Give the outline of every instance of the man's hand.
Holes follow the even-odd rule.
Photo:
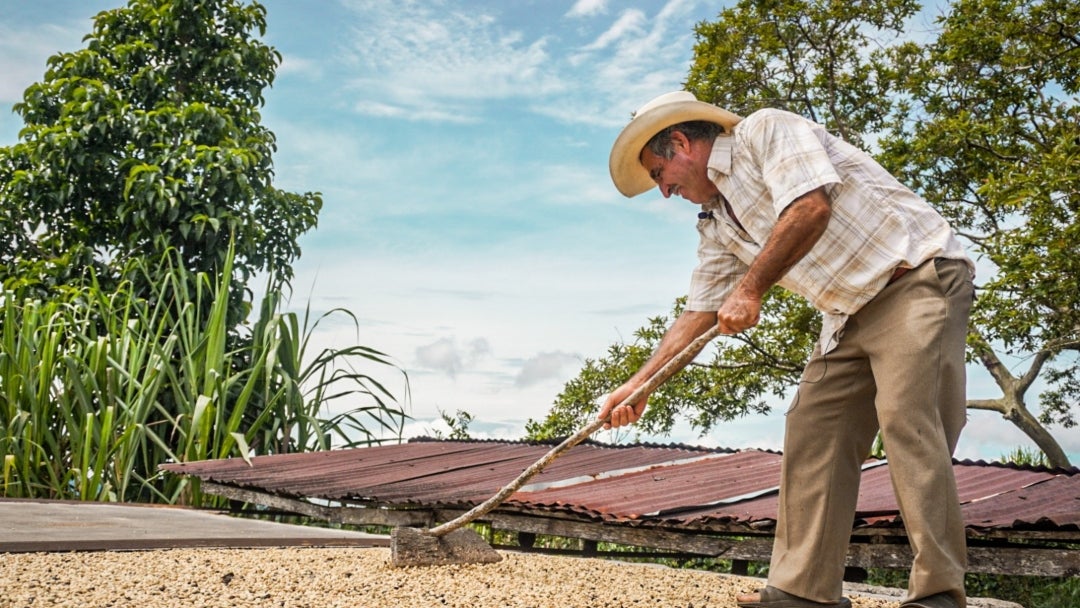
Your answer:
[[[643,415],[648,399],[648,395],[643,396],[637,403],[626,405],[620,405],[626,399],[638,388],[639,384],[631,381],[624,384],[610,394],[598,416],[601,420],[610,416],[604,426],[605,430],[634,423]]]
[[[650,358],[637,372],[633,377],[609,395],[597,417],[607,420],[603,428],[608,429],[628,425],[638,421],[645,411],[649,394],[644,394],[635,403],[621,406],[622,402],[630,397],[634,391],[648,383],[652,375],[658,372],[670,361],[680,355],[682,350],[699,336],[710,330],[716,323],[715,313],[705,312],[684,311],[664,335],[659,346]],[[690,361],[682,361],[680,367],[684,366]]]
[[[717,314],[717,323],[722,333],[728,335],[734,335],[755,326],[760,318],[761,298],[755,295],[747,293],[744,289],[736,288],[723,303]]]
[[[723,334],[733,335],[752,327],[759,322],[761,302],[767,291],[810,251],[825,231],[831,218],[831,202],[825,190],[822,186],[797,198],[780,213],[778,220],[762,249],[750,265],[746,273],[721,306],[717,314],[717,323]]]

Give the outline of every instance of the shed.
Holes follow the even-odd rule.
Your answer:
[[[517,532],[520,548],[528,548],[537,533],[583,539],[587,551],[600,541],[681,554],[720,557],[738,564],[769,559],[776,520],[781,454],[773,451],[712,449],[681,445],[611,445],[588,441],[569,450],[483,519],[494,528]],[[444,441],[419,438],[402,444],[252,458],[250,464],[239,458],[162,465],[167,471],[200,479],[204,491],[240,501],[347,524],[427,527],[453,518],[494,494],[550,449],[550,443],[503,441]],[[969,543],[969,570],[973,572],[1050,576],[1080,575],[1080,479],[1076,469],[1066,470],[976,461],[953,461]],[[887,460],[866,461],[848,555],[848,568],[907,568],[912,556],[889,480]]]

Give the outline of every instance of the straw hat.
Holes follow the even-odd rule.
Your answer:
[[[640,154],[647,142],[660,131],[675,124],[690,121],[706,121],[721,124],[728,133],[740,121],[741,117],[711,104],[698,101],[692,93],[685,91],[678,91],[662,95],[648,102],[635,113],[631,121],[622,131],[614,142],[609,161],[610,174],[617,189],[629,198],[647,191],[656,185],[640,161]]]

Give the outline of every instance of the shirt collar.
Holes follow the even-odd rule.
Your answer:
[[[730,135],[724,134],[719,134],[714,141],[712,151],[707,163],[707,169],[709,178],[714,181],[718,181],[719,176],[726,176],[730,175],[732,162],[734,138]]]

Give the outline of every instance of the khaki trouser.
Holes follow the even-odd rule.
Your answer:
[[[925,263],[901,277],[849,319],[838,346],[823,356],[816,350],[804,371],[797,395],[787,415],[777,528],[768,583],[786,592],[819,602],[835,601],[841,596],[845,557],[857,500],[861,467],[880,427],[888,460],[892,485],[914,554],[907,599],[917,599],[942,592],[951,593],[961,608],[965,607],[964,576],[966,565],[965,533],[950,459],[966,419],[964,352],[973,287],[968,267],[961,261],[939,259]]]

